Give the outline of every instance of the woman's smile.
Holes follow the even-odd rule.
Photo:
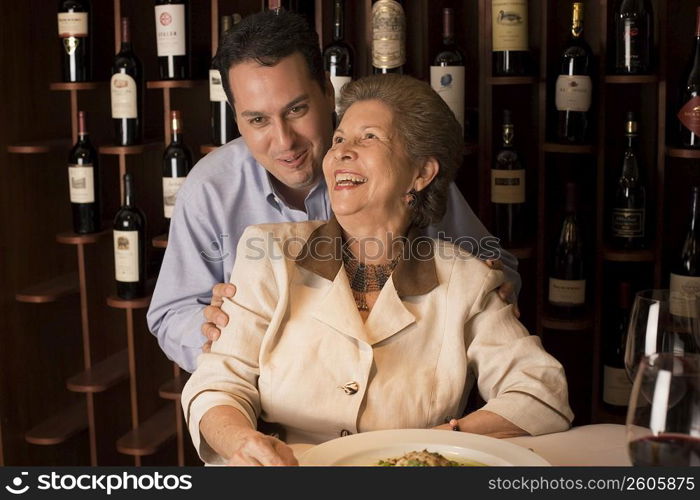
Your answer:
[[[334,190],[340,190],[353,189],[364,185],[368,180],[367,178],[356,172],[348,170],[335,170],[335,179]]]

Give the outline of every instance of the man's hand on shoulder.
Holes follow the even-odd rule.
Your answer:
[[[507,281],[505,281],[498,289],[499,296],[506,302],[513,305],[513,311],[518,319],[520,316],[520,312],[516,300],[514,283]],[[499,259],[494,260],[485,260],[486,264],[493,269],[502,270],[504,267],[503,262]]]
[[[208,340],[202,347],[202,352],[209,352],[211,348],[212,342],[218,339],[221,333],[221,329],[225,327],[228,323],[229,318],[221,309],[224,298],[232,298],[236,292],[236,288],[233,284],[227,283],[219,283],[214,286],[212,290],[212,298],[209,306],[204,309],[204,313],[205,323],[203,323],[201,329],[202,333]]]

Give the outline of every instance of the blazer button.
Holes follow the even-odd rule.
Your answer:
[[[352,435],[352,432],[349,431],[345,429],[344,429],[340,431],[340,436],[343,437],[347,436]]]
[[[359,386],[357,382],[353,381],[349,382],[348,382],[342,386],[339,386],[339,389],[341,389],[348,395],[353,395],[357,393],[359,389]]]

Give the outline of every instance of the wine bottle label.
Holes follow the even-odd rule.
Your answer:
[[[347,83],[351,82],[352,78],[348,76],[335,76],[331,75],[330,78],[331,83],[334,89],[335,97],[335,111],[339,113],[340,101],[340,96],[342,87]]]
[[[88,13],[84,12],[70,12],[64,13],[58,13],[58,33],[60,38],[77,37],[88,37]]]
[[[632,385],[626,372],[625,369],[617,368],[605,365],[604,368],[604,377],[603,400],[605,403],[616,406],[628,406]]]
[[[373,34],[372,45],[372,63],[374,67],[391,69],[402,66],[406,62],[405,45],[405,19],[403,9],[399,3],[393,0],[379,0],[372,6],[372,30]]]
[[[700,135],[700,95],[689,100],[680,110],[677,115],[678,119],[682,124],[684,126],[696,135]]]
[[[124,231],[114,230],[115,277],[117,281],[126,282],[139,282],[139,235],[137,231]]]
[[[527,0],[492,0],[492,39],[493,51],[527,51],[529,46],[528,37],[528,17]]]
[[[430,73],[431,86],[442,98],[447,104],[454,114],[457,120],[464,130],[465,85],[465,66],[431,66]]]
[[[629,238],[643,238],[645,234],[645,209],[631,209],[615,208],[612,212],[612,233],[614,237]]]
[[[210,69],[209,74],[209,84],[210,102],[227,102],[227,98],[223,86],[221,76],[219,70],[215,69]]]
[[[81,44],[81,38],[77,37],[68,37],[62,39],[65,52],[69,55],[73,55]]]
[[[579,305],[583,305],[585,301],[586,280],[565,280],[549,278],[549,302],[556,305],[566,306]]]
[[[164,216],[167,218],[171,218],[175,204],[178,191],[187,177],[163,177],[163,188],[164,210]]]
[[[185,6],[182,4],[164,5],[155,6],[156,37],[157,43],[157,54],[159,57],[170,56],[182,56],[186,55],[186,19]]]
[[[82,204],[95,202],[94,181],[94,169],[92,164],[70,164],[68,168],[69,178],[69,185],[70,199],[71,203],[78,203]]]
[[[590,109],[592,98],[592,86],[591,77],[584,75],[559,75],[556,84],[556,94],[555,101],[556,109],[560,111],[569,111],[586,112]]]
[[[684,317],[694,318],[698,317],[698,305],[700,302],[700,277],[683,276],[671,272],[670,278],[669,295],[669,310],[672,315]]]
[[[623,63],[625,67],[637,68],[641,65],[640,56],[642,48],[642,38],[640,35],[644,30],[635,19],[626,18],[624,21],[623,44],[624,42],[623,57]]]
[[[503,204],[516,204],[525,203],[525,169],[511,170],[491,169],[491,202]]]
[[[116,119],[131,118],[138,118],[137,105],[137,86],[135,81],[131,76],[124,73],[117,73],[112,76],[110,84],[111,92],[111,99],[112,117]]]

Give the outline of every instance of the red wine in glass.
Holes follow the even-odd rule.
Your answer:
[[[700,413],[700,355],[691,353],[678,353],[666,352],[653,354],[643,357],[636,374],[631,394],[626,424],[629,458],[635,466],[700,466],[700,435],[697,424]]]
[[[686,435],[662,434],[657,436],[649,436],[630,442],[629,447],[631,460],[635,466],[700,466],[700,438]]]

